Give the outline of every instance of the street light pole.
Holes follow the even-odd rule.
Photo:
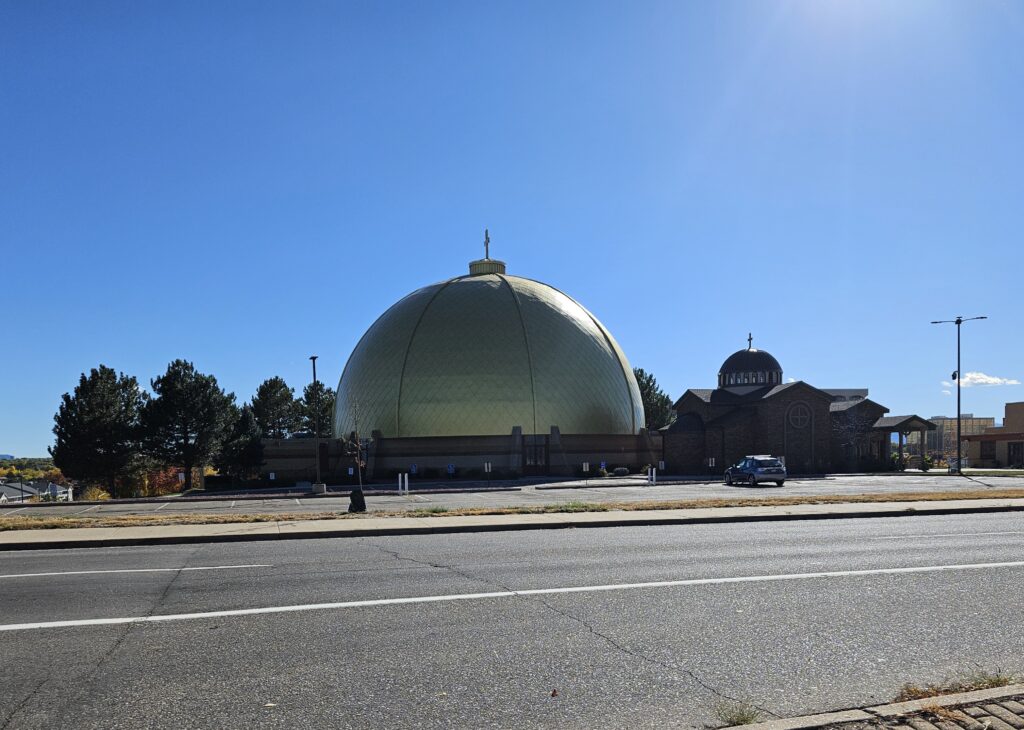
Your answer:
[[[319,456],[319,435],[320,397],[316,372],[316,361],[319,357],[314,355],[309,358],[312,362],[313,382],[315,405],[314,426],[315,462],[316,484],[321,484],[321,468]]]
[[[982,320],[987,319],[987,316],[982,316],[966,318],[958,316],[953,320],[932,321],[931,324],[952,323],[956,325],[957,339],[957,365],[953,377],[957,384],[957,474],[962,476],[962,433],[961,398],[961,336],[960,329],[963,322],[967,321]]]

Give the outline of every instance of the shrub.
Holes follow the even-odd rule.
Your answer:
[[[606,477],[608,476],[608,472],[606,469],[602,468],[598,468],[597,472],[596,473],[598,477]]]
[[[619,477],[623,476],[627,476],[631,473],[628,467],[618,467],[614,469],[613,475]]]
[[[110,493],[96,486],[91,486],[86,488],[81,497],[82,500],[87,501],[105,501],[111,499]]]

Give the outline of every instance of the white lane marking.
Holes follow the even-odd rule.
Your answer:
[[[299,506],[302,506],[298,498],[294,499],[295,503]]]
[[[275,567],[269,564],[245,564],[240,565],[203,566],[178,568],[142,569],[120,569],[98,570],[54,572],[18,574],[0,575],[0,579],[38,577],[85,575],[125,573],[143,573],[199,571]]]
[[[158,511],[164,508],[170,504],[172,503],[168,502],[165,502],[154,510],[154,511]]]
[[[0,631],[11,631],[35,629],[142,623],[300,612],[366,607],[444,602],[559,594],[615,591],[637,589],[798,580],[805,579],[940,572],[945,571],[1024,567],[1024,561],[950,565],[770,575],[691,579],[637,583],[582,586],[459,594],[365,600],[216,611],[198,613],[73,620],[0,625]]]
[[[871,537],[866,539],[873,540],[893,540],[906,539],[929,538],[960,537],[986,536],[989,535],[1024,535],[1024,531],[993,531],[989,532],[961,533],[931,534],[916,534],[891,536]]]
[[[23,507],[15,509],[8,511],[3,512],[3,516],[5,516],[19,512],[23,510],[28,509],[28,507]]]

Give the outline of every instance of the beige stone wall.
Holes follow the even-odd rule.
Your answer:
[[[1005,404],[1005,413],[1003,427],[1006,431],[1015,432],[1024,432],[1024,402],[1014,402]]]

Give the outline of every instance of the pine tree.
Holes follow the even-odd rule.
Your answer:
[[[142,411],[143,442],[146,452],[163,464],[182,468],[185,475],[185,490],[192,488],[192,468],[207,464],[219,450],[233,422],[235,396],[220,389],[214,376],[198,373],[190,362],[176,360],[169,365],[165,374],[150,381],[155,396],[147,401]]]
[[[214,464],[219,472],[236,480],[250,478],[256,474],[263,461],[262,431],[256,421],[252,406],[245,404],[239,409],[233,409],[236,415],[231,429],[214,460]]]
[[[72,394],[64,393],[58,412],[54,415],[56,443],[49,450],[55,465],[69,478],[103,483],[112,495],[116,496],[118,481],[131,473],[137,455],[140,418],[143,397],[135,377],[118,374],[112,369],[101,364],[98,368],[92,369],[87,377],[84,372]]]
[[[304,389],[303,396],[300,402],[301,422],[302,430],[312,435],[316,434],[317,421],[319,425],[319,437],[324,438],[331,438],[334,407],[335,403],[335,391],[319,381],[308,384]],[[316,418],[319,411],[319,419]],[[316,406],[319,401],[319,408]]]
[[[672,400],[665,392],[660,389],[653,374],[647,372],[641,368],[634,368],[633,372],[639,387],[645,415],[645,425],[648,430],[654,430],[659,429],[673,422],[676,415],[672,409]]]
[[[299,407],[294,397],[294,390],[288,386],[282,378],[276,376],[264,381],[258,388],[252,400],[252,407],[256,421],[267,438],[280,439],[287,438],[290,434],[298,429],[301,415]]]

